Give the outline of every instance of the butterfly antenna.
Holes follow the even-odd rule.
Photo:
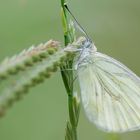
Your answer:
[[[76,25],[80,30],[86,37],[87,40],[91,42],[92,42],[90,38],[87,33],[77,20],[73,14],[68,7],[66,3],[65,5],[64,5],[66,9],[72,17],[73,18]]]

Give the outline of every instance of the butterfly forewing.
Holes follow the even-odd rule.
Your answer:
[[[106,55],[96,52],[94,54],[90,54],[85,58],[84,62],[83,60],[84,66],[81,61],[80,64],[78,68],[78,74],[80,85],[83,104],[86,114],[90,121],[94,122],[97,126],[105,131],[112,132],[122,132],[135,130],[140,128],[140,80],[138,76],[137,76],[130,70],[125,66],[116,60]],[[92,59],[93,61],[88,62],[88,60]],[[85,64],[85,60],[87,60],[87,64],[86,62]]]

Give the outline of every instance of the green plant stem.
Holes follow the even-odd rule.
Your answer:
[[[62,73],[61,71],[63,81],[67,92],[68,98],[69,117],[69,121],[67,123],[66,133],[65,140],[77,140],[77,127],[79,116],[79,104],[80,104],[77,98],[77,97],[74,96],[73,91],[73,80],[74,82],[73,75],[73,71],[67,69],[72,69],[73,65],[73,59],[75,58],[70,58],[72,59],[67,60],[65,64],[65,66],[61,67]],[[61,0],[62,15],[62,19],[64,31],[64,35],[65,45],[66,46],[74,41],[75,36],[71,30],[70,28],[70,24],[68,20],[67,14],[68,14],[66,10],[64,5],[66,2],[66,0]],[[75,100],[75,104],[74,102]]]

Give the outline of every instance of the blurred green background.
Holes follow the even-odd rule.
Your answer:
[[[93,39],[99,51],[107,54],[119,60],[128,66],[136,73],[140,76],[140,45],[139,47],[140,39],[140,0],[69,0],[69,6],[79,21],[87,31],[88,33]],[[21,101],[17,103],[9,110],[4,118],[0,120],[0,140],[60,140],[64,139],[64,133],[67,117],[68,119],[67,102],[67,97],[59,71],[54,76],[43,84],[29,91],[31,92]],[[60,14],[60,0],[0,0],[0,60],[7,56],[11,56],[25,48],[27,48],[33,44],[38,44],[46,41],[52,38],[56,40],[63,41],[63,35]],[[85,116],[83,109],[81,112],[78,130],[79,140],[113,140],[110,135],[98,130],[94,125],[89,123]],[[119,135],[121,140],[140,140],[140,131],[133,132]]]

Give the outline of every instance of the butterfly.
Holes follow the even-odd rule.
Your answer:
[[[112,132],[122,132],[131,131],[135,130],[140,129],[140,78],[135,74],[128,68],[120,62],[111,57],[104,54],[98,52],[94,44],[86,40],[83,46],[84,46],[79,59],[76,64],[76,66],[81,93],[82,103],[87,116],[90,121],[94,123],[100,128],[105,131]]]
[[[88,37],[83,41],[79,51],[79,57],[76,62],[75,66],[78,76],[79,86],[80,86],[82,102],[87,118],[92,122],[99,128],[107,132],[113,132],[120,133],[140,129],[140,79],[137,75],[124,65],[120,62],[111,57],[101,53],[97,51],[97,49],[92,41]],[[67,6],[68,11],[70,12]],[[83,28],[81,28],[83,31],[84,32]]]

